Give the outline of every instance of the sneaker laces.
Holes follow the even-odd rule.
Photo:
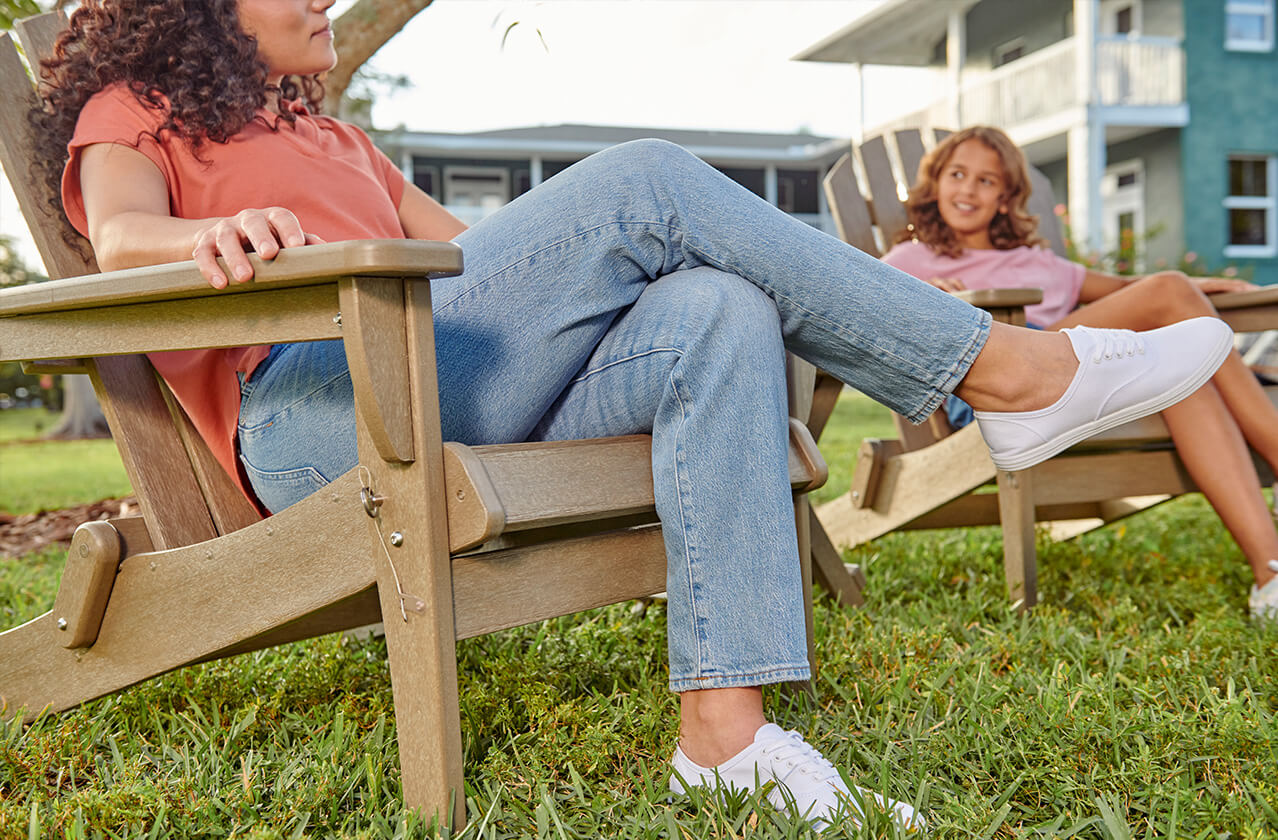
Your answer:
[[[817,750],[805,741],[797,731],[785,731],[786,739],[773,741],[763,746],[761,750],[763,754],[773,757],[775,761],[785,765],[787,769],[784,777],[777,780],[783,784],[795,772],[815,777],[818,781],[830,783],[841,779],[836,767]]]
[[[1097,364],[1108,359],[1145,353],[1145,341],[1136,333],[1129,330],[1102,330],[1092,334],[1099,339],[1093,349],[1092,361]]]

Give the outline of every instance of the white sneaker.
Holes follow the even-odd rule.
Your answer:
[[[1263,587],[1252,586],[1249,599],[1250,614],[1254,618],[1269,621],[1278,621],[1278,577],[1274,577]],[[1271,570],[1278,573],[1278,560],[1270,560],[1268,565]]]
[[[767,798],[778,810],[784,810],[792,803],[800,816],[808,821],[817,832],[823,830],[834,816],[841,814],[854,819],[864,816],[861,803],[873,800],[880,809],[890,814],[897,824],[906,829],[926,830],[925,820],[908,804],[890,800],[858,787],[855,797],[834,766],[797,733],[769,723],[757,730],[752,744],[739,753],[716,767],[707,768],[694,763],[677,747],[671,763],[675,771],[669,782],[674,794],[685,794],[685,787],[722,787],[751,793],[762,785],[767,789]]]
[[[1063,330],[1070,340],[1079,363],[1074,379],[1061,397],[1048,408],[1024,412],[973,412],[996,467],[1003,470],[1024,470],[1089,437],[1139,417],[1161,411],[1193,393],[1209,380],[1233,349],[1233,332],[1223,321],[1210,317],[1198,317],[1146,332],[1075,327]]]

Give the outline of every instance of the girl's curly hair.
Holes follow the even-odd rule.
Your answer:
[[[963,251],[954,232],[941,217],[938,205],[938,182],[955,149],[962,143],[973,139],[978,140],[998,155],[1003,171],[1005,191],[1002,199],[1008,211],[997,213],[989,227],[990,238],[996,249],[1004,250],[1024,246],[1045,246],[1047,241],[1037,234],[1038,217],[1028,212],[1026,206],[1031,190],[1027,164],[1022,152],[1004,132],[997,128],[986,126],[973,126],[950,134],[923,158],[917,181],[911,189],[906,205],[910,225],[896,237],[896,242],[918,240],[944,256],[959,257]]]
[[[141,103],[166,115],[156,134],[169,134],[188,144],[196,153],[205,142],[224,143],[244,128],[268,102],[268,93],[277,92],[282,99],[299,100],[317,111],[323,100],[323,86],[317,77],[285,77],[276,90],[268,86],[266,65],[257,56],[257,41],[240,29],[235,0],[84,0],[71,16],[68,28],[58,37],[52,55],[40,63],[40,105],[29,114],[37,152],[36,165],[50,189],[50,204],[56,216],[61,213],[60,180],[68,157],[67,148],[82,108],[93,95],[113,84],[126,83]],[[278,118],[292,123],[297,117],[284,108]]]

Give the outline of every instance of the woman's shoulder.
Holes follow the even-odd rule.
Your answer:
[[[88,99],[81,111],[77,123],[77,135],[86,129],[130,127],[146,131],[152,131],[167,120],[167,101],[161,96],[159,105],[145,104],[126,82],[117,82],[102,89]]]

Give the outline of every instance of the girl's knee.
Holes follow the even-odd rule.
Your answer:
[[[1180,271],[1169,270],[1152,274],[1138,281],[1144,288],[1146,298],[1164,314],[1164,323],[1174,323],[1188,318],[1216,314],[1215,310],[1206,296],[1193,281]]]

